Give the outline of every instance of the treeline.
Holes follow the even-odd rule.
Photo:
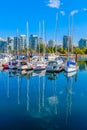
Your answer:
[[[9,50],[9,53],[14,53],[27,54],[27,51],[31,53],[41,53],[39,54],[48,53],[54,53],[59,54],[57,53],[63,54],[67,54],[68,50],[63,48],[62,46],[58,47],[53,47],[45,46],[45,45],[41,43],[41,44],[38,45],[36,49],[37,50],[32,50],[31,48],[27,49],[28,48],[24,49],[18,50],[11,51],[13,50]],[[87,54],[87,48],[83,46],[82,48],[77,47],[73,47],[73,53],[71,48],[70,51],[70,52],[74,54],[77,54],[75,53],[80,54],[82,55]]]
[[[56,53],[67,54],[68,50],[69,49],[64,49],[62,46],[58,47],[47,47],[49,46],[45,47],[44,44],[40,44],[39,46],[38,44],[37,51],[37,52],[44,53],[44,52],[47,53]],[[76,54],[81,54],[82,55],[87,54],[87,48],[83,46],[82,48],[77,47],[73,47],[73,52],[71,47],[70,52],[75,54],[78,53]]]

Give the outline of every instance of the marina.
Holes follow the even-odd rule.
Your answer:
[[[78,72],[67,73],[64,71],[57,73],[53,72],[53,73],[46,72],[46,70],[38,71],[28,71],[25,74],[21,73],[22,71],[15,69],[4,69],[6,70],[1,69],[0,74],[0,104],[0,129],[7,130],[5,129],[14,130],[22,130],[26,129],[26,130],[30,129],[37,130],[35,129],[42,130],[46,130],[50,129],[57,130],[62,130],[66,129],[68,130],[73,129],[71,130],[80,129],[78,130],[83,129],[85,130],[87,127],[85,120],[86,119],[87,111],[86,112],[87,107],[86,102],[87,96],[86,92],[87,92],[86,86],[87,82],[86,78],[87,76],[87,63],[86,61],[82,62],[78,61],[79,67]],[[79,120],[81,118],[84,120]],[[82,121],[81,123],[79,122]]]

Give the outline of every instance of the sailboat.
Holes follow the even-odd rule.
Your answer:
[[[78,66],[76,62],[74,61],[70,61],[70,60],[69,58],[64,69],[66,73],[67,72],[70,73],[78,70]]]
[[[26,42],[27,46],[26,44],[27,50],[27,62],[23,61],[25,62],[22,61],[21,63],[20,61],[17,67],[17,69],[22,70],[23,70],[24,73],[28,73],[25,71],[28,70],[26,71],[34,69],[32,67],[32,63],[30,63],[30,53],[28,53],[28,46],[29,42],[28,37],[28,21],[26,24],[26,33],[27,31],[26,36],[27,41]]]
[[[33,66],[33,70],[36,71],[40,71],[45,70],[47,65],[44,57],[45,56],[41,57],[40,54],[40,45],[39,46],[39,60],[35,66]],[[43,22],[43,44],[44,42],[44,20]],[[40,39],[40,22],[39,24],[39,37]],[[45,54],[45,49],[44,51],[44,56]],[[39,41],[39,39],[37,40]],[[40,42],[38,43],[40,44]]]
[[[77,59],[77,53],[76,56],[76,61],[74,58],[70,58],[69,53],[69,46],[70,42],[68,38],[68,58],[66,63],[65,66],[64,70],[69,73],[72,72],[77,71],[78,70]],[[68,36],[70,36],[70,15],[69,18],[69,23]],[[73,25],[72,27],[72,33],[73,31]],[[72,51],[73,49],[73,44],[72,46]],[[73,36],[72,37],[72,42],[73,40]],[[73,35],[73,33],[71,34]]]

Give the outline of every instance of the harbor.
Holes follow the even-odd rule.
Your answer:
[[[2,0],[0,3],[1,4],[0,9],[0,130],[87,130],[87,67],[87,10],[87,1],[78,0],[74,1],[58,0],[22,0],[14,0],[16,1],[8,0]]]
[[[35,129],[46,130],[51,129],[55,130],[65,129],[69,130],[72,129],[74,130],[75,128],[80,129],[80,128],[85,129],[87,128],[85,120],[86,114],[87,116],[87,110],[86,112],[87,107],[86,102],[87,96],[86,92],[87,92],[86,86],[87,82],[86,78],[87,72],[87,61],[81,62],[79,60],[78,65],[79,63],[79,68],[77,73],[73,72],[69,73],[67,73],[64,71],[57,73],[53,72],[53,73],[46,72],[46,70],[36,71],[29,71],[25,74],[22,74],[20,70],[14,69],[4,69],[6,70],[1,69],[0,72],[0,103],[0,121],[1,119],[0,125],[0,129],[4,130],[8,128],[10,130],[18,130],[22,130],[26,129],[26,130],[30,129],[37,130]],[[81,119],[83,114],[83,119],[81,124],[80,122],[80,117]]]

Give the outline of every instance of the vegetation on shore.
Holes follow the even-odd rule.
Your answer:
[[[49,53],[62,54],[67,54],[68,50],[63,48],[62,46],[58,47],[52,47],[46,46],[42,43],[38,45],[36,49],[37,50],[32,50],[30,47],[27,51],[27,47],[26,49],[22,49],[17,51],[18,50],[11,51],[13,50],[9,50],[9,53],[14,53],[14,54],[18,53],[22,54],[26,54],[28,50],[30,53],[38,53],[42,54],[45,53]],[[83,46],[82,48],[77,47],[73,47],[73,54],[77,54],[76,53],[80,55],[87,55],[87,48]],[[72,49],[70,49],[70,53],[72,53]],[[1,51],[0,50],[0,52],[1,52]]]

